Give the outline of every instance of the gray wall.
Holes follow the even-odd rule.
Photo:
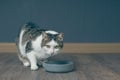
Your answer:
[[[42,28],[46,28],[55,30],[60,32],[64,32],[65,36],[65,42],[120,42],[120,0],[0,0],[0,42],[14,42],[14,40],[18,32],[21,25],[29,21],[32,21],[38,24]]]

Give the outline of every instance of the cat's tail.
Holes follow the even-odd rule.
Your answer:
[[[23,37],[25,30],[21,30],[19,37],[18,46],[20,50],[20,53],[23,55],[25,55],[25,44],[23,44]]]
[[[22,61],[23,55],[21,53],[19,46],[19,38],[17,37],[15,41],[16,43],[17,54],[20,60]]]
[[[20,60],[21,61],[22,61],[25,66],[25,62],[29,62],[29,61],[25,55],[24,57],[21,53],[21,52],[19,44],[19,38],[17,36],[16,41],[17,54]]]
[[[16,39],[15,41],[16,43],[17,53],[20,60],[21,61],[24,63],[24,62],[28,61],[28,60],[25,53],[24,46],[22,46],[22,37],[24,33],[24,31],[21,31],[19,35]]]

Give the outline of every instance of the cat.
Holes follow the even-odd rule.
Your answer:
[[[42,61],[48,60],[46,59],[59,53],[60,53],[60,52],[63,47],[63,33],[59,33],[53,30],[42,29],[34,23],[33,22],[29,22],[27,23],[21,27],[21,29],[16,40],[16,44],[18,52],[18,56],[20,60],[23,64],[25,66],[30,66],[31,70],[38,70],[38,68],[39,68],[37,64],[42,64]]]

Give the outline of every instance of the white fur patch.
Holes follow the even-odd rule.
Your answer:
[[[19,45],[20,53],[24,56],[26,56],[25,51],[25,45],[22,45],[22,38],[24,37],[22,37],[24,33],[24,30],[22,30],[20,34],[19,41]]]
[[[47,33],[54,34],[58,34],[58,32],[50,30],[45,32]]]
[[[33,49],[37,52],[40,52],[41,48],[42,39],[42,35],[39,36],[35,39],[37,40],[32,41],[32,45]]]

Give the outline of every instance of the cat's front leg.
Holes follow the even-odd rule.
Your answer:
[[[27,56],[30,62],[31,66],[31,70],[37,70],[38,68],[37,63],[37,59],[35,55],[34,51],[32,51],[28,53]]]

